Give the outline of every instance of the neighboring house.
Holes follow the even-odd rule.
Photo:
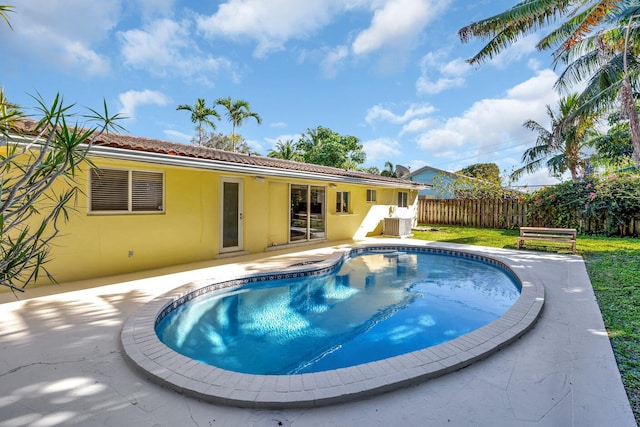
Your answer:
[[[419,191],[419,198],[436,199],[453,199],[455,196],[452,184],[458,179],[463,177],[454,173],[442,170],[429,166],[425,166],[409,174],[404,178],[412,181],[431,185],[431,188],[425,188]]]
[[[86,166],[79,176],[79,185],[83,192],[69,221],[53,242],[48,270],[59,283],[137,271],[316,243],[355,239],[382,234],[381,222],[392,210],[395,216],[415,218],[419,190],[425,187],[417,182],[316,165],[222,151],[209,148],[115,134],[102,135],[90,151],[90,158],[95,167]]]

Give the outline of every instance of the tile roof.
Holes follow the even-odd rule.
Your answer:
[[[94,145],[135,151],[198,159],[218,161],[237,164],[317,174],[354,179],[360,179],[368,181],[377,181],[404,186],[414,187],[423,186],[424,184],[397,178],[386,177],[362,172],[306,163],[226,151],[206,147],[114,133],[104,133],[94,141]],[[29,119],[21,119],[19,126],[25,134],[33,134],[36,122]]]

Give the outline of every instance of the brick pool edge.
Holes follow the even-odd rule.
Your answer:
[[[455,253],[491,261],[509,269],[522,284],[521,296],[502,317],[482,327],[448,342],[409,353],[373,362],[335,370],[292,375],[256,375],[234,372],[203,364],[173,351],[159,340],[155,332],[155,323],[159,313],[174,301],[201,288],[203,283],[194,283],[182,286],[146,304],[136,313],[126,320],[121,333],[121,344],[126,360],[146,377],[163,386],[208,402],[250,408],[281,408],[321,406],[345,402],[383,393],[425,381],[463,368],[505,347],[531,329],[541,314],[545,299],[544,286],[537,280],[532,268],[523,268],[522,261],[505,256],[505,251],[493,253],[470,247],[419,241],[402,241],[397,243],[367,243],[339,249],[325,260],[313,263],[312,270],[326,268],[336,263],[353,248],[390,247],[401,249],[415,249],[427,247],[435,252]],[[303,263],[280,270],[286,272],[309,270],[310,266]],[[248,276],[243,274],[225,279],[232,280]]]

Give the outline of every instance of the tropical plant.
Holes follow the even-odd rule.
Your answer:
[[[268,152],[267,157],[281,159],[285,160],[298,161],[302,160],[302,157],[295,144],[293,140],[289,140],[285,141],[277,141],[273,148]]]
[[[569,181],[556,186],[543,189],[531,194],[528,202],[527,215],[529,220],[552,227],[568,227],[581,229],[587,222],[591,224],[590,228],[599,234],[614,235],[623,235],[627,234],[623,229],[636,217],[640,207],[640,175],[633,173],[609,174],[602,178],[591,176],[586,179],[576,182]]]
[[[327,128],[319,126],[315,129],[307,129],[307,133],[302,135],[296,145],[301,152],[304,162],[315,164],[335,167],[347,170],[355,170],[365,161],[366,157],[358,138],[354,136],[343,136]]]
[[[386,161],[384,166],[385,166],[383,170],[380,173],[380,175],[388,177],[392,177],[397,178],[397,175],[395,171],[395,167],[392,162],[388,161]]]
[[[58,93],[49,107],[40,97],[35,98],[42,117],[38,122],[12,120],[7,123],[5,111],[13,112],[12,107],[3,110],[3,115],[0,119],[2,146],[0,153],[0,285],[21,291],[31,282],[36,280],[42,271],[53,281],[45,266],[49,258],[49,249],[54,238],[59,234],[61,221],[67,221],[76,196],[82,191],[77,185],[76,179],[84,164],[90,163],[87,157],[93,142],[103,133],[113,130],[124,130],[115,122],[120,118],[118,114],[110,116],[105,101],[103,114],[90,109],[90,115],[83,116],[92,127],[80,126],[77,122],[70,126],[67,121],[75,115],[72,111],[73,105],[66,105]],[[63,189],[55,190],[54,183],[62,185]],[[10,105],[4,100],[4,106]],[[15,119],[16,115],[8,115]]]
[[[635,58],[640,46],[637,20],[640,8],[637,1],[615,0],[526,0],[500,14],[471,24],[459,30],[459,36],[464,43],[474,37],[491,40],[468,62],[476,64],[489,60],[526,34],[536,31],[561,18],[567,19],[538,43],[538,50],[556,48],[553,54],[556,64],[561,62],[569,65],[558,82],[558,87],[565,87],[578,81],[589,80],[586,88],[579,97],[580,108],[573,113],[590,116],[614,107],[615,100],[619,99],[621,107],[629,122],[636,166],[640,168],[640,123],[634,100],[633,85],[638,79],[639,65]]]
[[[229,135],[225,135],[221,133],[215,133],[211,132],[203,141],[202,146],[225,151],[234,151],[241,153],[247,154],[251,153],[251,149],[245,140],[239,135],[236,136],[236,142],[234,142]]]
[[[175,110],[183,110],[191,113],[191,120],[196,126],[197,135],[195,141],[198,145],[202,146],[205,140],[206,135],[205,132],[204,125],[208,125],[213,129],[217,128],[215,124],[209,117],[213,117],[220,119],[219,115],[215,110],[215,108],[210,108],[206,106],[206,101],[202,98],[198,98],[196,102],[193,106],[185,104],[179,105]]]
[[[14,7],[9,5],[0,5],[0,18],[2,18],[9,27],[9,28],[13,30],[7,14],[7,12],[11,12]]]
[[[607,129],[606,133],[597,134],[593,141],[594,143],[595,153],[592,159],[597,165],[615,170],[623,168],[632,167],[633,163],[633,147],[630,140],[630,132],[628,122],[622,119],[620,113],[614,113],[609,116]]]
[[[249,103],[243,100],[232,100],[230,96],[226,98],[221,98],[216,101],[216,105],[222,105],[226,110],[227,119],[232,123],[232,130],[231,139],[233,143],[233,151],[235,151],[235,146],[237,137],[236,132],[236,128],[241,126],[247,118],[254,118],[259,125],[263,122],[259,114],[251,111]]]
[[[455,173],[469,177],[475,178],[493,183],[499,186],[503,185],[500,175],[500,171],[498,165],[494,163],[476,163],[478,164],[473,164],[462,169]]]
[[[18,105],[9,102],[6,97],[4,92],[4,88],[0,88],[0,135],[6,136],[10,133],[16,133],[18,130],[17,124],[18,120],[24,116]]]
[[[524,123],[524,127],[538,134],[534,147],[527,148],[522,157],[524,166],[512,172],[511,179],[516,180],[525,173],[531,173],[542,167],[544,161],[551,175],[558,177],[568,170],[574,183],[584,174],[587,163],[584,149],[593,144],[593,118],[576,116],[574,112],[578,107],[578,94],[572,94],[559,100],[559,109],[558,114],[547,104],[547,113],[551,121],[551,131],[532,119]]]
[[[438,174],[432,178],[431,183],[435,192],[439,198],[471,199],[522,199],[523,195],[516,191],[504,188],[494,182],[467,176],[459,175],[453,178],[444,174]]]
[[[372,175],[381,175],[381,173],[380,169],[376,166],[369,166],[371,167],[363,168],[362,167],[361,171],[368,173]]]

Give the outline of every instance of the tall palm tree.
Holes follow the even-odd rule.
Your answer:
[[[233,101],[230,96],[226,98],[221,98],[216,101],[216,105],[220,105],[226,108],[226,115],[232,126],[232,140],[235,152],[236,132],[236,128],[241,126],[244,121],[245,120],[250,117],[254,118],[258,124],[261,124],[262,120],[259,114],[251,111],[249,103],[243,100],[237,100]]]
[[[293,140],[288,140],[284,142],[279,141],[275,144],[273,148],[268,152],[267,157],[281,159],[285,160],[300,161],[301,159],[301,155],[296,146]]]
[[[490,40],[468,63],[479,64],[492,58],[523,36],[542,28],[562,18],[567,19],[538,43],[538,50],[554,48],[553,56],[556,64],[561,63],[570,64],[558,83],[563,87],[567,81],[575,82],[590,79],[587,88],[580,96],[580,103],[584,106],[573,113],[591,115],[593,111],[611,109],[619,98],[622,111],[628,116],[636,166],[640,168],[640,122],[634,100],[633,84],[638,83],[639,65],[636,59],[640,46],[637,20],[640,8],[637,1],[617,0],[525,0],[501,14],[470,24],[459,31],[460,40],[467,42],[473,37]],[[592,34],[596,28],[598,33]]]
[[[191,112],[191,121],[196,124],[197,136],[197,142],[201,147],[205,141],[205,132],[204,125],[208,125],[213,129],[217,128],[215,124],[209,117],[215,117],[221,119],[217,111],[213,108],[206,107],[205,99],[199,97],[193,106],[185,104],[179,105],[175,110],[183,110]]]
[[[561,99],[559,103],[559,112],[555,112],[547,104],[547,113],[551,120],[551,130],[548,130],[543,126],[533,120],[526,121],[523,126],[537,134],[536,144],[524,152],[522,159],[524,166],[514,171],[511,175],[511,179],[516,180],[525,173],[531,173],[546,165],[553,175],[557,176],[567,171],[571,173],[572,181],[576,182],[586,166],[585,155],[583,149],[590,145],[594,119],[574,115],[575,110],[579,108],[578,95],[574,93]]]

